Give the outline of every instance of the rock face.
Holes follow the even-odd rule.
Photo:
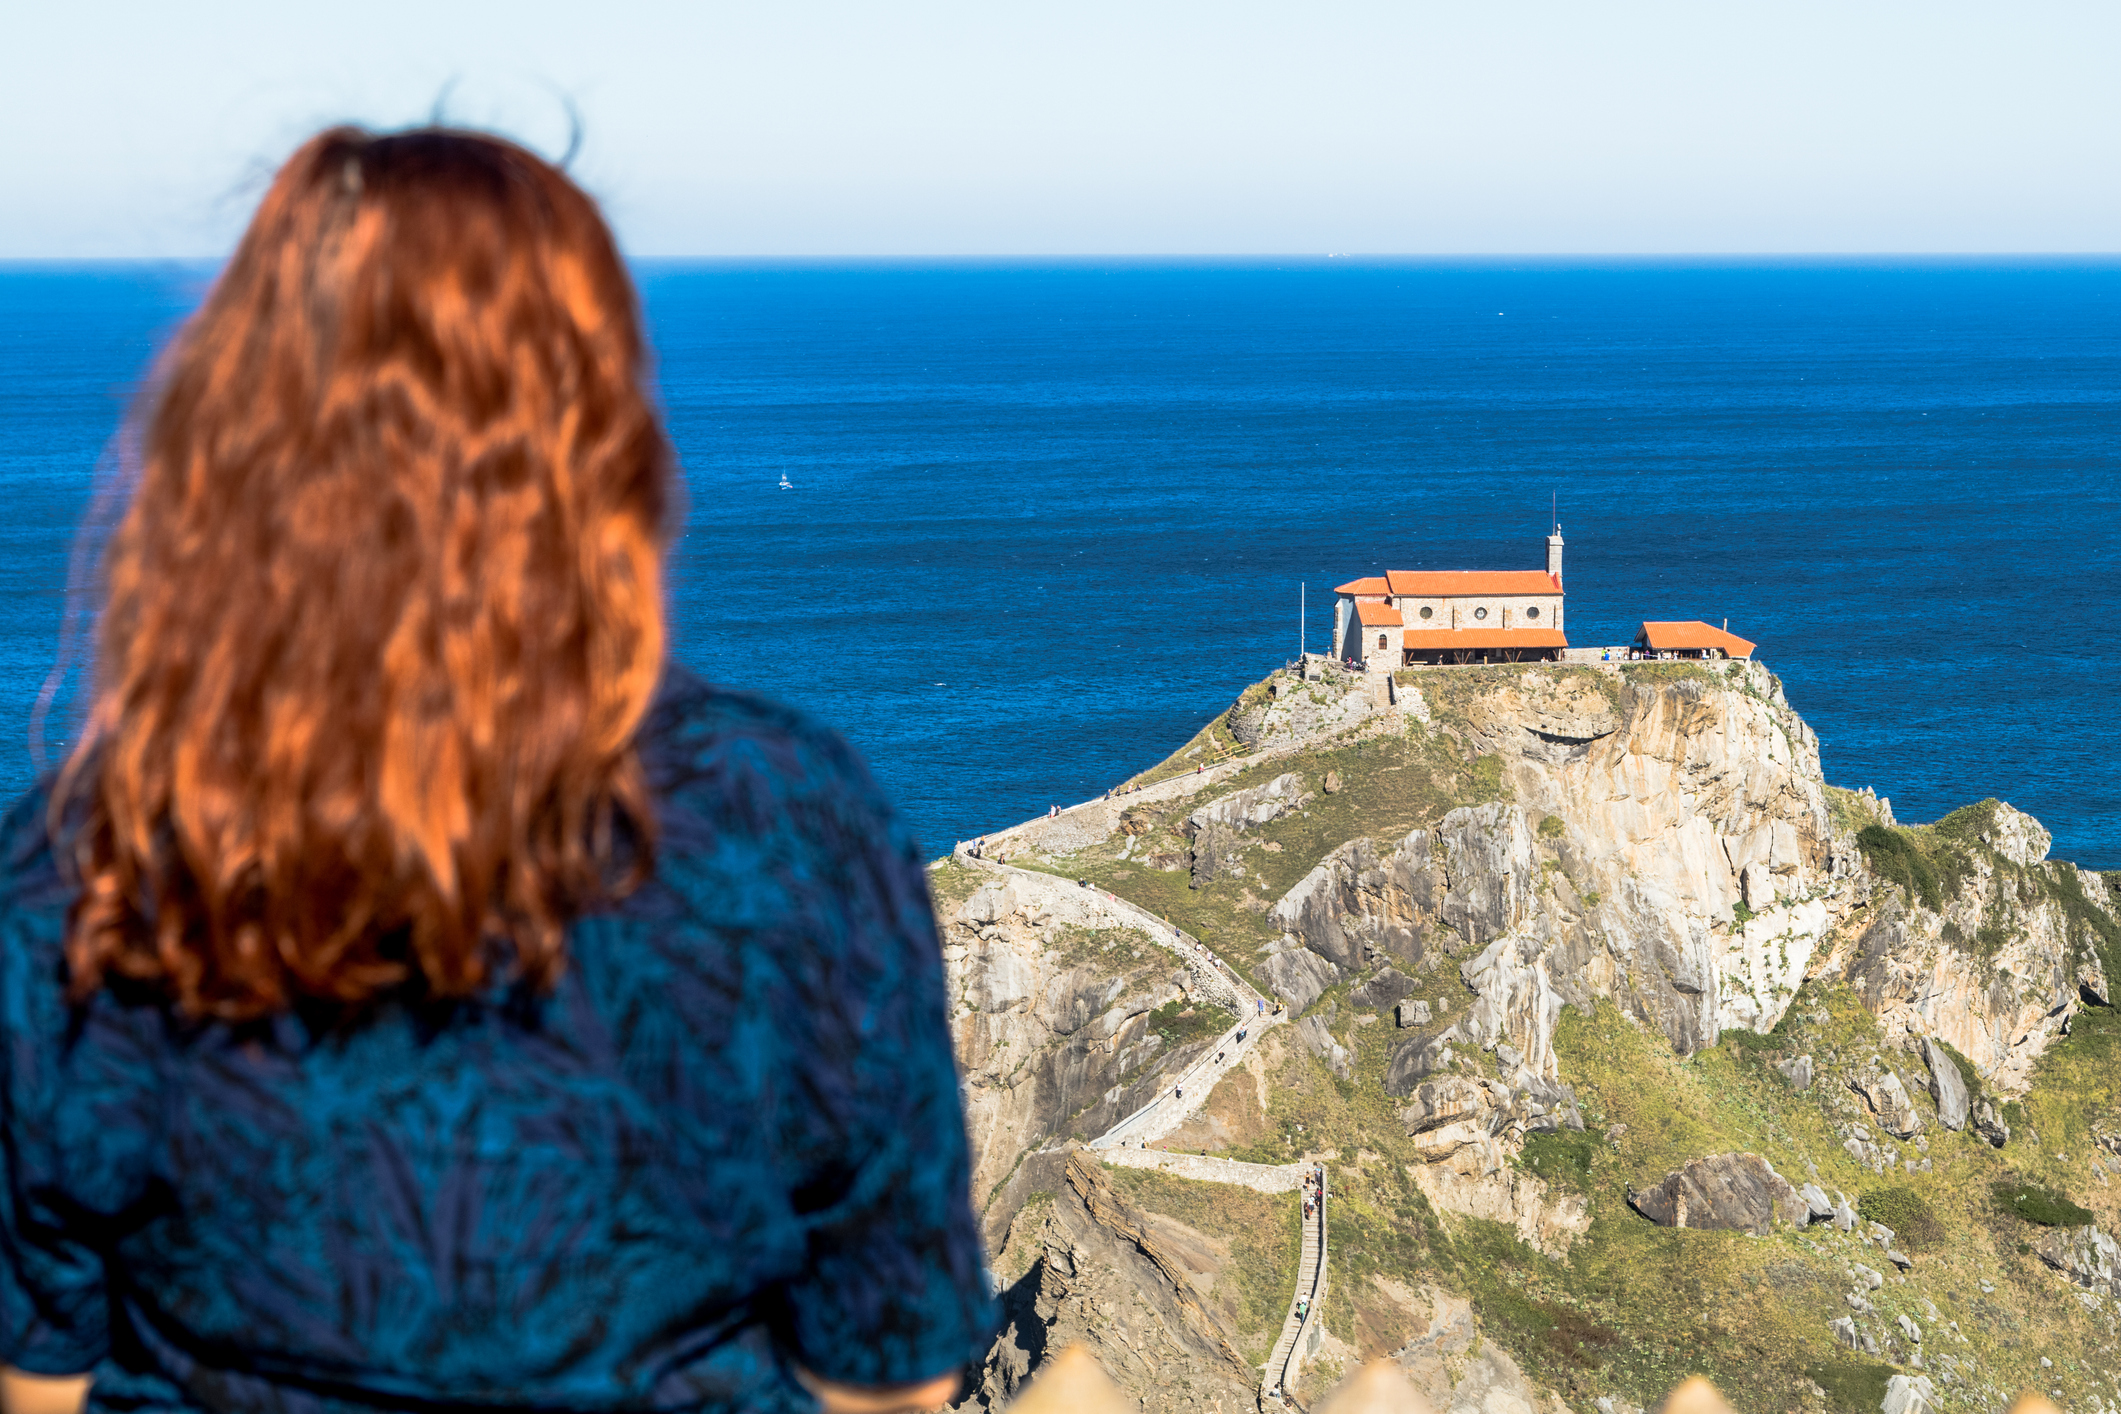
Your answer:
[[[1896,1374],[1889,1377],[1887,1393],[1881,1405],[1881,1414],[1929,1414],[1938,1407],[1936,1392],[1932,1383],[1926,1376]]]
[[[2079,1286],[2114,1297],[2121,1297],[2121,1247],[2094,1224],[2079,1228],[2051,1231],[2036,1244],[2035,1251],[2044,1263],[2062,1273]]]
[[[1956,1063],[1933,1037],[1924,1037],[1921,1043],[1922,1055],[1931,1075],[1930,1091],[1937,1106],[1939,1122],[1947,1129],[1957,1131],[1964,1129],[1969,1117],[1968,1096],[1963,1077]]]
[[[1899,1139],[1911,1139],[1923,1128],[1924,1121],[1914,1106],[1899,1075],[1880,1058],[1874,1056],[1868,1066],[1850,1075],[1849,1087],[1862,1097],[1883,1128]]]
[[[1191,880],[1195,888],[1204,887],[1219,878],[1242,874],[1243,832],[1271,822],[1306,799],[1302,776],[1287,772],[1260,786],[1242,789],[1221,797],[1191,813],[1182,829],[1192,848]]]
[[[1022,1154],[1072,1132],[1090,1138],[1154,1095],[1166,1066],[1189,1058],[1198,1045],[1174,1057],[1148,1025],[1148,1012],[1184,996],[1194,980],[1174,956],[1140,933],[1097,932],[1102,921],[1063,891],[1040,899],[1006,881],[981,887],[943,922],[944,957],[954,1004],[952,1023],[975,1159],[974,1193],[983,1207]]]
[[[1069,1344],[1082,1343],[1122,1389],[1136,1395],[1154,1394],[1157,1408],[1227,1412],[1254,1408],[1258,1375],[1237,1352],[1226,1312],[1211,1281],[1221,1259],[1196,1235],[1135,1209],[1117,1196],[1103,1167],[1079,1153],[1070,1156],[1050,1207],[1025,1211],[1004,1245],[1013,1255],[1028,1258],[1028,1269],[1003,1292],[1004,1329],[985,1365],[982,1385],[956,1407],[963,1410],[1001,1410],[1040,1362]]]
[[[1809,1206],[1800,1193],[1756,1153],[1712,1155],[1691,1162],[1650,1189],[1629,1192],[1629,1203],[1656,1224],[1669,1227],[1748,1231],[1764,1237],[1778,1220],[1801,1226],[1808,1222]]]
[[[1973,1107],[1972,1124],[1975,1133],[1994,1147],[2001,1148],[2008,1142],[2010,1131],[2008,1125],[2002,1121],[1992,1103],[1984,1098]]]

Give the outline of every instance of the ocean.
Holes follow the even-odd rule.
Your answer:
[[[2107,261],[1307,260],[642,264],[638,270],[691,507],[672,565],[675,654],[713,677],[797,703],[847,734],[866,755],[929,850],[1097,792],[1161,758],[1271,667],[1329,644],[1333,585],[1387,569],[1541,569],[1551,513],[1563,526],[1571,643],[1625,644],[1643,619],[1710,619],[1752,640],[1820,736],[1828,780],[1889,795],[1901,820],[1924,821],[1993,795],[2041,818],[2063,859],[2121,869],[2114,629],[2121,585],[2121,263]],[[0,787],[13,794],[31,778],[26,721],[55,656],[74,530],[136,379],[211,274],[197,265],[0,266],[1,571],[14,608],[0,628]]]

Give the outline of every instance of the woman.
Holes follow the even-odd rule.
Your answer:
[[[471,133],[332,130],[306,144],[278,175],[232,261],[165,359],[142,419],[138,488],[111,545],[89,729],[60,775],[14,807],[0,842],[0,1349],[14,1398],[120,1409],[317,1411],[476,1408],[881,1411],[941,1403],[991,1333],[934,929],[915,849],[842,741],[774,704],[714,688],[663,661],[662,556],[671,526],[673,457],[647,401],[635,295],[595,206],[556,170],[514,145]]]

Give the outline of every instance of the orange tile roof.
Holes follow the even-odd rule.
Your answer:
[[[1386,576],[1390,593],[1396,596],[1440,597],[1480,595],[1493,596],[1557,594],[1563,592],[1560,583],[1544,571],[1502,571],[1498,572],[1458,571],[1422,572],[1392,571]]]
[[[1369,577],[1355,580],[1337,587],[1335,593],[1343,595],[1386,595],[1389,591],[1387,580],[1382,577]]]
[[[1401,612],[1384,604],[1358,601],[1356,607],[1360,624],[1365,627],[1400,627],[1404,622]]]
[[[1702,621],[1645,621],[1637,641],[1654,650],[1694,650],[1716,648],[1735,658],[1750,657],[1757,645]]]
[[[1411,650],[1456,649],[1564,648],[1568,645],[1564,632],[1556,629],[1516,629],[1482,628],[1461,630],[1443,629],[1423,629],[1407,630],[1404,635],[1404,647]]]

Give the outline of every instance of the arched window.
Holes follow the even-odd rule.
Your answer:
[[[1474,610],[1474,618],[1477,620],[1485,620],[1488,615],[1488,610],[1484,607],[1479,607]]]
[[[1424,606],[1420,611],[1420,618],[1424,620],[1432,619],[1434,612],[1433,607]]]
[[[1387,646],[1387,635],[1380,633],[1377,642],[1377,649],[1384,650]]]
[[[1536,620],[1540,615],[1540,609],[1536,606],[1527,607],[1526,614],[1526,618]]]

